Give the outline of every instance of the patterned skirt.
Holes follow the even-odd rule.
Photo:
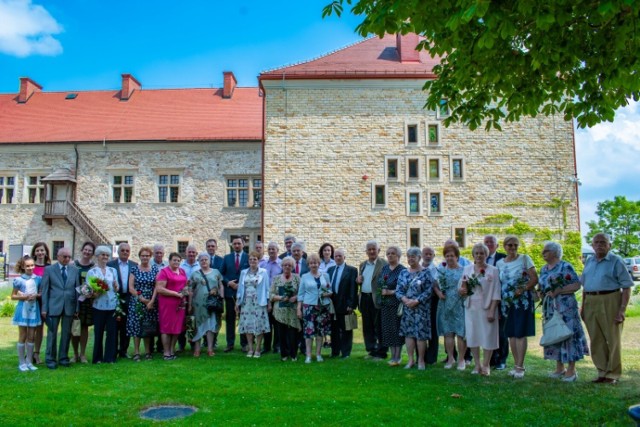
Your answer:
[[[305,339],[310,339],[316,336],[324,337],[325,336],[330,335],[331,328],[329,308],[328,306],[320,305],[311,305],[303,304],[303,333]]]

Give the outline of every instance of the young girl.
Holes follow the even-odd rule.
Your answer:
[[[40,309],[38,299],[41,295],[40,283],[42,278],[34,274],[35,264],[34,259],[27,255],[19,260],[16,264],[15,271],[22,275],[14,279],[13,284],[12,300],[18,300],[12,324],[19,326],[19,341],[17,345],[19,360],[19,370],[24,372],[30,370],[34,371],[38,369],[32,363],[34,348],[34,336],[36,328],[41,324]]]

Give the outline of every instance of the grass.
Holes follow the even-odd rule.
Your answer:
[[[347,360],[326,359],[324,363],[281,362],[278,355],[270,354],[258,359],[247,359],[239,352],[196,359],[187,354],[170,363],[158,359],[137,363],[127,360],[111,365],[77,365],[52,371],[42,367],[36,372],[24,373],[18,372],[15,345],[17,331],[8,318],[0,318],[0,398],[0,425],[146,425],[150,422],[139,418],[139,412],[148,406],[160,404],[183,404],[198,407],[196,414],[182,420],[172,421],[172,425],[332,425],[535,425],[548,426],[595,425],[633,425],[626,412],[629,405],[640,403],[638,388],[640,361],[640,319],[633,318],[625,325],[623,351],[624,376],[617,386],[590,384],[596,372],[589,358],[578,363],[579,381],[568,385],[545,377],[555,363],[543,360],[537,337],[531,339],[527,362],[527,377],[523,380],[513,380],[504,372],[493,372],[489,378],[473,376],[469,372],[445,371],[440,364],[423,372],[387,367],[385,363],[365,360],[361,336],[357,337],[352,358]]]

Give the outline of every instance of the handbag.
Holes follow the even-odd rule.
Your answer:
[[[211,291],[208,279],[204,273],[200,270],[199,270],[202,276],[205,281],[208,293],[207,300],[206,298],[205,306],[207,309],[209,314],[217,313],[218,314],[222,314],[224,310],[224,302],[222,297],[218,295],[214,295],[210,294],[210,290]]]
[[[396,313],[398,317],[402,317],[404,308],[404,304],[400,303],[398,306],[397,311]]]
[[[540,345],[544,347],[560,343],[568,339],[573,335],[573,331],[568,328],[559,311],[555,309],[551,318],[543,323],[543,335],[540,340]],[[545,297],[545,305],[553,307],[550,297]]]
[[[79,318],[74,318],[72,322],[71,329],[71,335],[75,337],[79,337],[81,334],[81,322]]]
[[[143,318],[141,321],[141,337],[144,338],[152,337],[158,335],[158,323],[155,319],[149,318]]]
[[[358,329],[358,322],[356,313],[353,313],[345,315],[345,330],[349,331],[353,330]]]

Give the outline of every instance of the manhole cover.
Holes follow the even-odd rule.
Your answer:
[[[179,418],[183,418],[191,415],[196,412],[197,408],[189,406],[171,405],[167,405],[165,406],[158,406],[149,408],[145,410],[140,413],[140,417],[145,419],[160,420],[169,420]]]

